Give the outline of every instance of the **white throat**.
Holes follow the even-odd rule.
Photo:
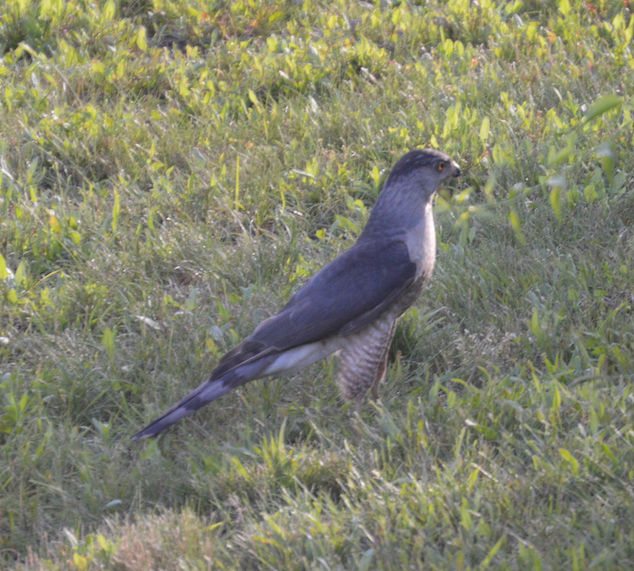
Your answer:
[[[424,205],[424,213],[418,224],[407,231],[405,239],[410,258],[416,265],[416,276],[418,279],[423,273],[427,279],[431,276],[434,266],[436,254],[436,236],[433,216],[432,203],[432,199]]]

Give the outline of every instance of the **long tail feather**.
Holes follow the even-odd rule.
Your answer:
[[[132,437],[133,441],[154,436],[192,413],[236,388],[260,377],[262,373],[273,359],[270,355],[257,361],[246,364],[229,371],[217,379],[206,381],[139,432]]]
[[[206,381],[198,387],[187,396],[177,403],[139,432],[132,437],[133,441],[153,436],[194,412],[200,408],[222,396],[231,390],[233,386],[228,386],[219,381],[214,382]]]

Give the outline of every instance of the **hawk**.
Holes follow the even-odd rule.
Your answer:
[[[388,177],[363,231],[354,245],[315,274],[278,313],[259,324],[250,336],[223,357],[206,381],[135,435],[132,440],[153,436],[237,387],[258,378],[290,376],[334,352],[340,352],[339,388],[345,400],[354,402],[358,411],[369,388],[374,398],[378,398],[378,387],[385,375],[389,348],[398,318],[413,304],[431,277],[436,257],[436,240],[432,207],[433,195],[445,180],[460,175],[460,168],[449,156],[436,150],[417,149],[407,153],[397,161]]]

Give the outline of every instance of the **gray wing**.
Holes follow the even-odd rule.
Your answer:
[[[408,248],[403,241],[386,241],[368,240],[359,242],[327,265],[303,286],[280,312],[261,323],[247,339],[224,356],[210,376],[210,381],[218,379],[237,366],[299,346],[320,341],[333,336],[351,334],[370,323],[406,291],[415,279],[416,265],[410,260]]]
[[[357,244],[327,265],[310,280],[289,302],[279,313],[260,324],[248,339],[279,351],[305,344],[316,342],[335,335],[345,335],[353,333],[371,322],[394,302],[415,281],[416,265],[410,260],[408,248],[403,241],[384,241],[368,240]]]

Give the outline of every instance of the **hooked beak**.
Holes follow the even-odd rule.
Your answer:
[[[458,164],[454,161],[452,161],[453,173],[453,177],[459,177],[461,174],[461,170]]]

